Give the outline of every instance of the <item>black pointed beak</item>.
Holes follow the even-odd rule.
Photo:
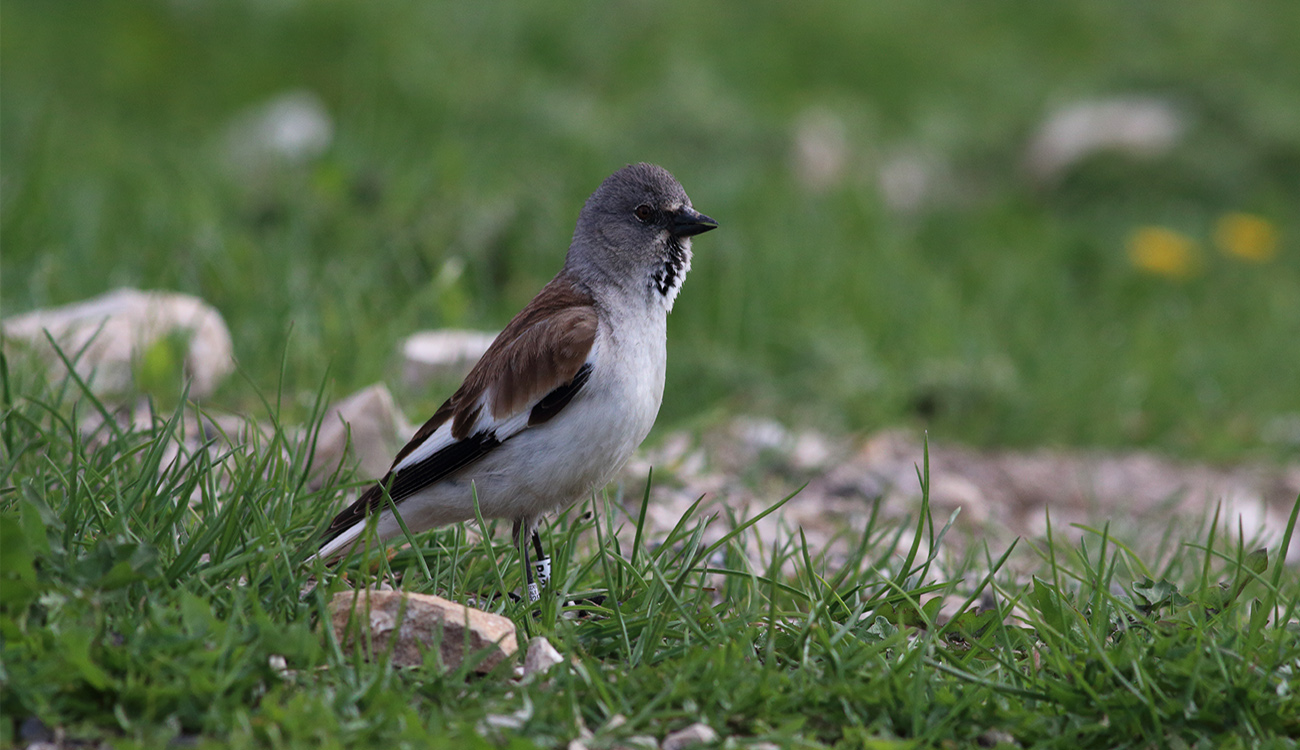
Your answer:
[[[677,237],[687,237],[697,235],[709,231],[718,227],[717,222],[708,216],[699,213],[690,208],[684,207],[673,214],[669,227],[670,234]]]

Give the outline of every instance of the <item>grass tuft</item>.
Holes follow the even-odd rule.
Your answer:
[[[910,527],[891,527],[864,505],[862,532],[838,559],[810,546],[800,532],[754,540],[755,524],[784,501],[749,519],[689,512],[667,535],[653,539],[642,528],[648,494],[626,507],[605,496],[543,527],[554,565],[551,588],[534,607],[499,594],[522,589],[523,571],[510,535],[460,525],[414,536],[393,553],[366,546],[336,568],[305,564],[327,511],[353,492],[335,473],[313,488],[306,471],[312,434],[289,430],[270,414],[270,434],[248,429],[245,444],[215,436],[200,444],[177,443],[188,405],[138,421],[122,421],[78,380],[51,385],[4,369],[3,455],[0,459],[0,522],[3,737],[14,743],[32,718],[73,738],[149,747],[176,740],[210,747],[486,746],[559,747],[583,735],[589,747],[611,747],[635,735],[659,736],[701,720],[738,745],[765,740],[792,747],[986,747],[1001,741],[1044,747],[1289,747],[1300,732],[1295,670],[1300,654],[1300,586],[1280,553],[1292,543],[1299,500],[1280,548],[1255,550],[1210,531],[1179,546],[1158,575],[1104,525],[1071,548],[1051,538],[942,565],[939,553],[951,524],[936,524],[925,497]],[[505,669],[475,678],[467,666],[394,668],[385,654],[345,654],[326,625],[326,601],[338,590],[381,582],[479,604],[515,619],[522,637],[544,634],[571,661],[540,678],[513,680]],[[1009,572],[1013,553],[1040,561],[1029,578]],[[928,466],[917,467],[922,488],[928,488]]]

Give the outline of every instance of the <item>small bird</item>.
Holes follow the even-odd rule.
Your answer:
[[[666,320],[692,262],[691,237],[718,227],[714,220],[696,211],[681,184],[663,167],[642,163],[627,166],[607,178],[583,205],[563,268],[504,328],[460,386],[400,450],[387,474],[335,517],[325,533],[317,556],[328,561],[348,551],[363,534],[370,514],[378,512],[377,535],[385,541],[402,533],[393,506],[411,532],[475,518],[474,494],[484,517],[513,520],[515,540],[524,558],[531,598],[538,596],[528,561],[527,538],[531,535],[539,560],[546,559],[534,525],[541,514],[567,507],[608,483],[649,433],[661,405],[666,369]],[[549,577],[549,565],[537,569],[539,576]]]

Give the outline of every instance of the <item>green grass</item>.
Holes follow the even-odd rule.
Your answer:
[[[638,497],[603,498],[546,528],[558,592],[532,609],[495,599],[524,635],[545,634],[571,662],[535,679],[369,661],[343,651],[320,624],[326,598],[344,585],[338,574],[302,564],[333,507],[356,492],[338,475],[317,484],[298,425],[318,418],[323,399],[395,375],[394,344],[414,330],[441,325],[499,327],[556,271],[579,205],[602,177],[630,160],[656,160],[673,170],[722,229],[699,240],[693,271],[671,321],[666,425],[750,409],[837,430],[916,422],[947,439],[1002,445],[1150,445],[1199,457],[1295,456],[1295,442],[1268,442],[1273,423],[1300,412],[1300,244],[1300,44],[1300,3],[1055,3],[586,3],[102,2],[0,1],[0,314],[74,301],[126,284],[191,292],[214,302],[231,325],[242,372],[203,406],[245,412],[275,426],[250,445],[174,453],[168,446],[183,413],[160,407],[150,429],[117,426],[75,381],[46,382],[16,360],[0,379],[0,745],[12,745],[29,717],[79,738],[128,747],[561,747],[580,735],[595,749],[705,721],[736,747],[763,740],[790,747],[984,747],[1009,739],[1024,747],[1295,747],[1300,730],[1300,581],[1280,561],[1294,534],[1295,511],[1280,548],[1260,552],[1212,529],[1144,560],[1141,540],[1098,529],[1077,546],[1036,538],[1005,551],[962,540],[968,558],[930,557],[946,530],[923,506],[911,527],[881,520],[866,503],[842,553],[808,548],[797,533],[757,541],[743,519],[690,514],[664,539],[634,528]],[[1189,115],[1188,139],[1159,160],[1096,157],[1047,190],[1026,185],[1019,161],[1033,127],[1057,103],[1130,91],[1168,97]],[[346,576],[464,600],[520,588],[519,562],[502,529],[482,543],[457,526],[417,537],[414,548],[351,563]],[[299,87],[319,94],[335,123],[331,147],[306,163],[234,168],[225,156],[227,124],[245,108]],[[796,122],[817,110],[842,121],[850,155],[844,179],[820,192],[803,187],[789,165]],[[874,183],[879,164],[897,151],[916,151],[947,165],[953,192],[914,215],[889,211]],[[1127,261],[1125,238],[1146,225],[1173,227],[1198,242],[1202,273],[1183,282],[1143,275]],[[1258,213],[1281,231],[1278,258],[1255,266],[1212,249],[1213,224],[1230,211]],[[161,404],[184,403],[169,378],[175,354],[147,352],[140,386]],[[594,591],[613,595],[572,619],[557,602]],[[431,391],[402,396],[414,418],[447,395]],[[518,730],[481,730],[488,715],[518,717]],[[730,535],[706,544],[705,527]]]
[[[500,326],[557,270],[580,203],[604,176],[628,161],[653,160],[669,166],[722,229],[699,240],[694,268],[671,321],[666,425],[747,409],[839,430],[917,422],[948,439],[994,445],[1144,445],[1207,458],[1297,454],[1281,425],[1300,410],[1300,348],[1293,344],[1300,325],[1300,44],[1300,6],[1293,1],[1145,3],[850,3],[553,3],[137,2],[73,3],[0,0],[0,231],[3,235],[2,314],[86,298],[123,284],[194,292],[215,304],[230,323],[246,379],[232,378],[210,405],[248,411],[284,367],[290,414],[301,418],[327,368],[334,396],[395,374],[394,345],[414,330],[442,325]],[[1187,139],[1153,161],[1098,156],[1053,188],[1033,189],[1021,175],[1021,158],[1031,132],[1056,104],[1128,92],[1166,97],[1188,114]],[[241,111],[294,88],[316,92],[334,120],[335,140],[318,159],[239,170],[225,159],[226,127]],[[812,110],[841,120],[850,153],[843,180],[821,192],[804,188],[789,165],[797,122]],[[919,152],[947,166],[951,195],[912,216],[888,211],[876,186],[877,167],[898,151]],[[1184,283],[1140,274],[1127,260],[1125,237],[1143,225],[1170,226],[1198,242],[1204,272]],[[1232,210],[1258,213],[1281,231],[1278,258],[1260,266],[1218,253],[1210,242],[1216,220]],[[442,390],[402,398],[413,418],[442,401]],[[453,257],[465,263],[459,279],[442,272]]]
[[[1019,746],[1076,748],[1295,747],[1300,724],[1296,669],[1300,659],[1300,583],[1275,549],[1254,551],[1211,530],[1147,561],[1102,528],[1074,548],[1046,537],[1003,551],[978,547],[960,561],[935,555],[947,532],[922,504],[913,526],[886,523],[865,503],[842,555],[809,548],[797,533],[760,541],[761,560],[745,557],[749,518],[713,517],[690,513],[663,539],[618,532],[645,500],[616,498],[581,507],[545,528],[555,563],[553,587],[536,610],[497,596],[490,607],[514,619],[522,636],[545,634],[570,661],[541,677],[514,679],[508,665],[481,677],[434,663],[407,669],[344,651],[322,625],[327,597],[344,586],[338,571],[303,564],[334,504],[352,493],[334,475],[316,489],[309,481],[309,441],[278,424],[274,397],[264,407],[276,430],[248,445],[169,453],[168,445],[183,412],[156,413],[148,430],[97,421],[102,406],[72,381],[53,384],[5,370],[0,428],[0,656],[0,744],[10,744],[29,716],[78,738],[120,747],[464,747],[559,748],[588,731],[587,747],[612,747],[637,734],[657,737],[696,721],[708,722],[733,748],[764,740],[786,747],[866,748]],[[356,584],[382,581],[463,601],[521,587],[520,565],[503,529],[480,543],[459,526],[425,534],[390,559],[370,553],[341,570]],[[604,603],[566,610],[558,601],[594,593],[610,594]],[[516,717],[517,730],[485,727],[488,715]],[[1299,500],[1279,548],[1292,542]],[[716,542],[704,542],[709,526],[727,530]],[[937,617],[944,598],[963,604]]]

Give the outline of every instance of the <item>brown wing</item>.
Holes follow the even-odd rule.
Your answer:
[[[453,400],[477,408],[485,393],[492,420],[504,421],[560,386],[571,381],[585,362],[595,339],[599,321],[590,296],[579,292],[569,285],[553,281],[509,323],[468,376]],[[457,422],[461,422],[462,414],[456,413]],[[467,424],[473,418],[465,417]]]
[[[389,472],[334,518],[323,537],[323,546],[384,504],[383,486],[387,486],[395,504],[439,480],[474,463],[524,427],[544,423],[559,413],[584,386],[592,368],[586,362],[597,333],[598,319],[591,296],[574,288],[566,279],[556,277],[506,326],[452,397],[447,400],[398,453]],[[398,467],[411,453],[432,438],[446,422],[451,421],[450,440],[421,460]],[[503,433],[504,423],[530,408],[527,424],[512,423],[510,434]],[[485,405],[489,408],[486,416],[481,413]]]

